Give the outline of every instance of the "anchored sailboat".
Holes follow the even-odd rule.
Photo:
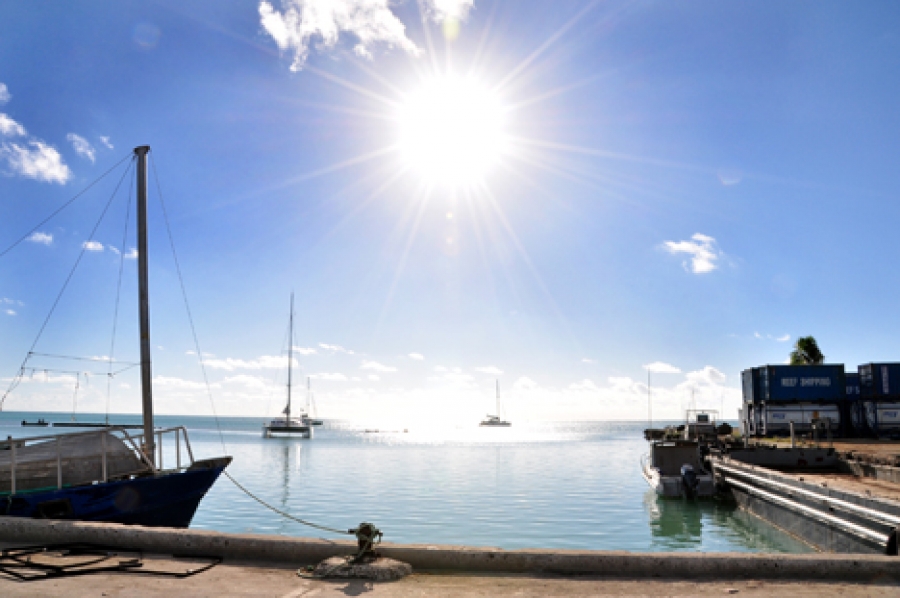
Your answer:
[[[501,411],[499,387],[499,381],[496,381],[496,405],[497,415],[487,415],[485,419],[479,424],[482,427],[511,427],[511,422],[501,419]]]
[[[288,361],[287,404],[282,413],[285,417],[273,420],[263,425],[263,436],[267,438],[278,435],[298,436],[302,438],[311,438],[313,434],[313,422],[305,410],[301,410],[299,417],[292,417],[291,404],[293,349],[293,304],[294,297],[292,292],[291,298]]]
[[[0,441],[0,513],[10,516],[111,522],[149,526],[188,527],[203,497],[232,459],[228,456],[194,460],[186,429],[181,426],[163,429],[154,428],[151,369],[149,313],[147,230],[147,157],[149,146],[141,146],[134,149],[137,166],[137,194],[140,351],[143,433],[132,434],[122,427],[113,426],[87,432],[51,435]],[[164,456],[175,463],[164,463]]]

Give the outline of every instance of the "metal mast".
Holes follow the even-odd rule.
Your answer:
[[[144,447],[144,451],[151,464],[155,464],[155,446],[153,412],[151,358],[150,351],[148,276],[147,216],[147,155],[150,150],[150,146],[141,146],[134,149],[137,162],[137,177],[138,257],[140,336],[140,352]]]
[[[289,361],[288,366],[287,395],[287,406],[285,411],[286,417],[286,425],[291,426],[291,395],[292,373],[292,358],[293,336],[293,315],[294,295],[292,291],[291,296],[289,326]]]

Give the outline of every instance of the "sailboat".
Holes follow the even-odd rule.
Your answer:
[[[147,238],[147,156],[150,146],[141,146],[134,149],[137,166],[137,199],[140,353],[142,404],[142,433],[129,433],[125,428],[112,426],[85,432],[58,434],[0,441],[0,513],[7,516],[110,522],[148,526],[188,527],[203,497],[232,459],[228,456],[194,460],[186,429],[182,427],[154,428],[150,348]]]
[[[311,390],[309,377],[307,377],[307,407],[310,417],[310,421],[313,426],[320,426],[324,424],[324,421],[317,416],[317,411],[314,396]]]
[[[496,381],[496,403],[497,415],[487,415],[485,419],[479,424],[482,427],[510,427],[512,423],[501,419],[501,408],[500,404],[499,381]]]
[[[282,412],[283,418],[275,419],[263,424],[263,436],[267,438],[278,435],[298,436],[302,438],[313,438],[313,423],[306,410],[300,410],[299,417],[292,417],[291,403],[293,350],[293,331],[294,297],[292,292],[291,299],[290,312],[287,391],[287,405]]]

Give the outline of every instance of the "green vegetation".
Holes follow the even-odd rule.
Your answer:
[[[825,357],[820,350],[814,336],[807,336],[805,337],[799,337],[795,343],[794,348],[790,354],[790,365],[818,365],[824,362]]]

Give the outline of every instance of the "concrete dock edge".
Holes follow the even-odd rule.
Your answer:
[[[383,543],[378,551],[385,556],[409,563],[418,571],[450,571],[610,576],[627,578],[706,579],[760,579],[887,582],[900,582],[900,560],[896,557],[874,555],[814,554],[684,553],[640,553],[621,551],[550,550],[546,549],[506,550],[494,548],[439,545],[411,545]],[[191,556],[220,556],[227,560],[298,566],[316,563],[330,556],[353,554],[356,548],[355,541],[303,538],[119,525],[115,524],[0,517],[0,543],[11,546],[75,543],[94,543],[119,548],[139,549],[145,552]]]

